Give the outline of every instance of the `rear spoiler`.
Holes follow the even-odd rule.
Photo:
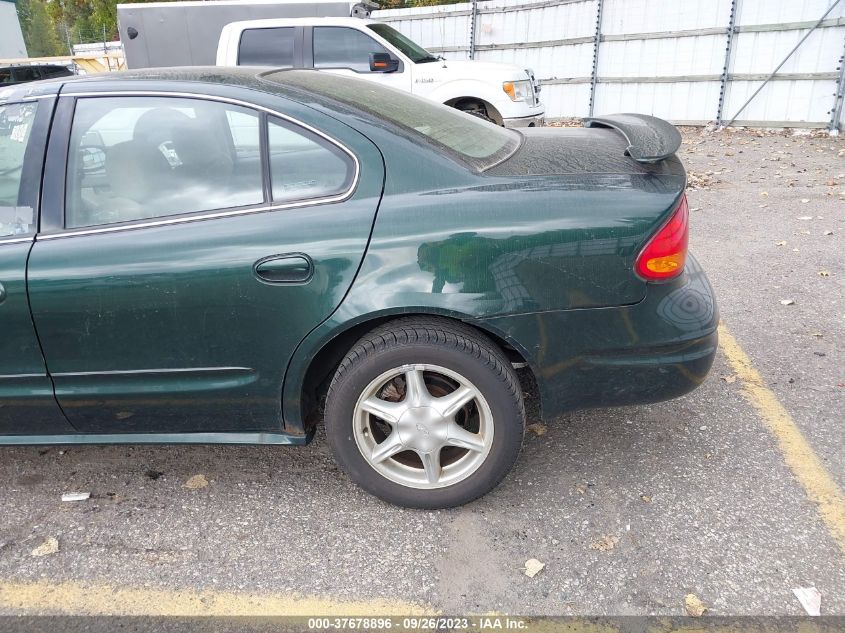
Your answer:
[[[584,119],[584,127],[602,127],[613,128],[623,135],[628,143],[626,154],[638,162],[647,163],[658,162],[670,157],[677,152],[681,144],[681,136],[676,127],[664,120],[656,117],[640,114],[617,114],[600,117],[593,117]]]

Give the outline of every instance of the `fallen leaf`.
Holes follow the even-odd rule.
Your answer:
[[[776,242],[776,246],[785,246],[787,245],[787,241],[783,240]]]
[[[587,486],[582,484],[576,485],[576,489],[579,494],[584,495],[587,491]]]
[[[207,487],[209,483],[205,476],[201,474],[199,474],[191,477],[183,484],[183,488],[194,490],[203,488]]]
[[[90,499],[90,492],[70,492],[62,494],[61,500],[64,502],[69,502],[84,501]]]
[[[652,502],[652,497],[649,495],[642,494],[640,497],[643,502],[650,503]]]
[[[737,379],[737,375],[723,375],[725,376],[720,376],[721,380],[729,384],[735,383]]]
[[[694,594],[687,594],[684,599],[684,604],[687,614],[692,617],[701,617],[707,610],[707,608],[701,600]]]
[[[760,196],[764,197],[768,197],[769,195],[770,194],[766,191],[762,191],[760,194]]]
[[[47,537],[41,545],[32,550],[31,555],[35,557],[41,557],[53,554],[59,551],[59,543],[57,539],[53,537]]]
[[[793,588],[792,591],[803,607],[809,616],[820,616],[821,596],[820,592],[814,587],[800,587],[798,588]]]
[[[536,559],[532,558],[525,562],[523,569],[525,575],[531,578],[535,577],[545,566],[545,564]]]
[[[806,199],[801,199],[801,203],[805,203],[803,204],[809,203],[810,200],[805,198]]]
[[[795,303],[796,302],[792,299],[784,299],[780,301],[781,305],[787,306],[790,305],[794,305]]]
[[[536,423],[534,424],[528,425],[527,429],[535,434],[539,436],[545,435],[547,432],[547,428],[544,424],[540,423]]]
[[[827,230],[823,232],[824,237],[825,236],[829,236],[834,234],[833,231],[829,230]]]
[[[619,541],[619,537],[612,535],[606,535],[590,544],[590,548],[599,551],[611,551]]]
[[[826,270],[822,270],[818,272],[818,275],[822,277],[828,277],[830,276],[830,272]]]

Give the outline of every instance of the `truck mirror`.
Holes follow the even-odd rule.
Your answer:
[[[387,53],[370,53],[369,60],[370,70],[374,72],[382,72],[386,73],[398,71],[399,61],[393,58]]]

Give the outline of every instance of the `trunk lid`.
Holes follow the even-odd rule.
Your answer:
[[[680,160],[674,156],[652,163],[639,162],[625,154],[630,142],[615,129],[600,128],[543,128],[523,130],[523,144],[510,158],[483,173],[498,182],[495,187],[520,192],[519,223],[521,232],[531,236],[531,248],[522,251],[517,276],[526,287],[523,295],[533,297],[532,310],[592,308],[637,303],[645,297],[648,285],[634,270],[636,257],[651,236],[655,234],[675,209],[685,188],[686,175]]]

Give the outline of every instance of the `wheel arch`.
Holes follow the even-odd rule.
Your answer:
[[[460,106],[472,105],[476,104],[484,107],[488,117],[494,121],[498,125],[502,126],[504,120],[498,109],[491,103],[485,99],[473,96],[460,96],[448,100],[443,104],[461,110],[466,109]]]
[[[505,333],[470,318],[442,311],[419,309],[400,312],[370,314],[335,328],[323,335],[308,354],[309,360],[298,385],[290,385],[286,378],[284,392],[293,401],[283,402],[286,430],[301,429],[309,433],[319,422],[319,416],[328,386],[339,364],[356,342],[368,332],[389,322],[412,317],[434,317],[468,326],[490,338],[511,362],[528,368],[527,379],[536,385],[536,370],[531,364],[526,350],[522,349],[515,341],[509,340]]]

